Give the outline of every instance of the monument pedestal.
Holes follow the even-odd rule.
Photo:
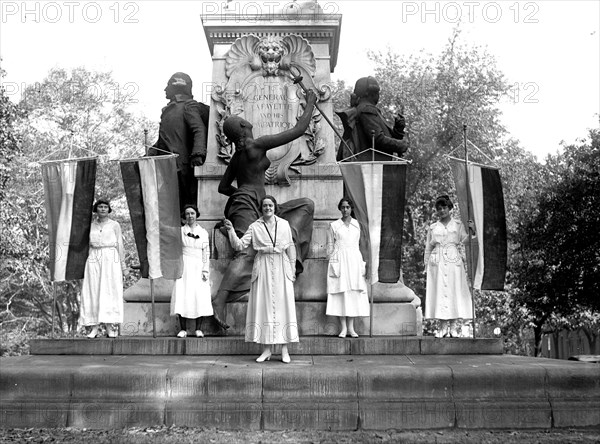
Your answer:
[[[304,271],[298,277],[294,285],[299,332],[300,336],[313,335],[333,335],[339,332],[338,318],[325,315],[327,298],[326,281],[327,262],[326,253],[326,232],[328,228],[328,222],[319,221],[314,224],[312,241],[309,256],[304,262]],[[373,335],[394,335],[409,336],[422,335],[422,317],[419,298],[407,287],[400,283],[394,284],[375,283],[372,288],[374,301],[373,308]],[[121,328],[121,334],[131,336],[145,336],[153,334],[152,311],[149,279],[141,279],[137,284],[125,291],[124,323]],[[204,221],[200,224],[209,232],[212,248],[210,264],[210,279],[213,296],[216,293],[228,264],[234,253],[227,238],[211,223]],[[174,336],[178,330],[176,318],[170,315],[170,300],[173,282],[158,278],[155,282],[155,319],[157,336]],[[232,327],[228,333],[232,335],[243,335],[246,322],[247,293],[235,302],[228,303],[226,322]],[[357,318],[355,325],[356,331],[362,336],[370,334],[369,317]],[[208,334],[214,333],[213,322],[207,320],[203,325],[203,331]]]
[[[374,304],[373,317],[373,336],[422,336],[422,317],[420,308],[416,308],[409,303],[397,303],[392,302]],[[296,302],[297,319],[300,336],[334,336],[338,334],[340,329],[337,318],[325,315],[326,302],[301,302]],[[153,335],[152,310],[150,302],[125,303],[125,316],[121,331],[121,336],[149,336]],[[156,335],[162,337],[174,337],[178,330],[178,326],[175,317],[170,316],[170,303],[160,302],[155,304],[156,328]],[[231,327],[228,331],[228,335],[235,336],[243,336],[245,332],[247,302],[232,302],[227,305],[227,322]],[[355,330],[361,336],[369,336],[369,317],[355,319]],[[202,330],[206,335],[214,334],[213,322],[208,319],[202,323]]]

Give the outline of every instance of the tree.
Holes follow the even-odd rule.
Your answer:
[[[147,120],[133,115],[127,109],[131,98],[122,92],[110,73],[98,73],[79,68],[68,72],[62,69],[53,69],[43,81],[27,88],[18,107],[7,108],[2,98],[2,138],[8,121],[13,140],[21,140],[20,145],[2,143],[3,167],[10,179],[2,190],[3,205],[0,210],[3,223],[0,244],[4,262],[0,274],[0,302],[6,309],[0,321],[4,327],[9,322],[38,322],[40,332],[47,331],[52,314],[52,289],[48,271],[48,238],[43,189],[39,161],[77,157],[98,156],[99,163],[96,184],[96,195],[109,197],[114,204],[115,216],[121,223],[127,240],[132,238],[129,228],[128,217],[118,165],[113,159],[138,156],[143,153],[143,128],[148,126]],[[69,282],[60,286],[61,299],[57,305],[58,325],[63,331],[76,329],[79,311],[77,283]],[[15,108],[23,113],[17,118],[6,119],[4,115],[15,116]],[[3,166],[7,159],[12,159],[8,170]],[[13,109],[8,114],[5,109]]]
[[[143,127],[152,127],[147,119],[134,115],[126,110],[135,98],[128,94],[126,89],[113,79],[111,73],[92,72],[82,68],[77,68],[69,72],[63,69],[52,69],[44,80],[26,88],[20,105],[29,115],[22,128],[25,156],[34,161],[53,160],[74,157],[98,156],[103,170],[97,179],[98,194],[112,199],[123,195],[117,163],[109,160],[127,157],[135,157],[144,153],[143,144]]]
[[[598,171],[589,169],[594,156],[588,151],[598,144],[596,133],[587,149],[566,146],[565,155],[547,158],[546,166],[540,163],[516,141],[510,138],[500,119],[499,103],[509,93],[509,86],[493,57],[482,47],[462,45],[458,28],[440,55],[434,56],[423,53],[403,57],[391,52],[370,54],[376,65],[375,74],[382,88],[380,106],[389,116],[400,111],[406,116],[411,147],[407,157],[412,160],[407,198],[407,225],[403,267],[405,280],[420,296],[425,294],[423,252],[426,228],[433,218],[432,200],[442,193],[453,194],[454,188],[448,164],[444,156],[453,148],[462,145],[462,125],[467,124],[468,138],[500,167],[504,190],[509,256],[507,279],[504,292],[477,291],[475,295],[479,334],[488,334],[499,326],[505,338],[507,351],[529,353],[530,326],[539,350],[542,327],[550,322],[567,324],[593,322],[592,307],[583,303],[586,295],[598,295],[597,283],[592,283],[592,276],[598,276],[598,245],[591,242],[590,224],[597,227],[597,215],[590,208],[592,196],[598,195],[598,186],[583,200],[574,198],[591,190]],[[470,152],[471,160],[489,163],[483,156]],[[572,224],[567,218],[568,214],[580,214]],[[573,227],[563,233],[558,232],[561,225]],[[577,307],[587,307],[576,320]],[[561,199],[569,199],[569,204],[560,209]],[[562,302],[561,298],[569,298],[570,302]],[[561,196],[557,202],[551,196]],[[567,264],[564,254],[571,259]]]
[[[462,145],[464,123],[468,126],[468,138],[491,158],[496,158],[498,149],[502,147],[506,132],[500,121],[499,101],[508,93],[509,86],[493,57],[484,48],[460,44],[460,30],[456,28],[443,51],[437,56],[421,53],[415,55],[401,56],[390,51],[383,53],[370,52],[370,57],[375,63],[375,76],[381,85],[380,108],[391,118],[392,114],[401,113],[406,117],[411,147],[407,155],[413,162],[410,168],[406,207],[407,223],[403,270],[405,280],[420,296],[425,294],[423,254],[426,228],[432,221],[433,213],[432,202],[439,194],[452,194],[454,187],[447,161],[444,156],[453,148]]]
[[[531,312],[520,303],[517,296],[520,292],[514,271],[515,267],[516,251],[519,245],[519,225],[537,212],[537,198],[547,179],[547,167],[537,161],[533,154],[520,147],[517,141],[510,139],[497,152],[496,163],[500,170],[502,180],[506,215],[508,248],[508,264],[505,291],[477,291],[475,295],[476,299],[476,310],[480,336],[492,336],[495,329],[499,328],[505,341],[505,351],[509,353],[529,355],[533,354],[531,343]]]
[[[5,71],[0,68],[0,202],[6,200],[6,189],[9,185],[9,181],[13,175],[12,172],[14,158],[20,152],[19,140],[14,128],[15,122],[21,115],[20,111],[10,100],[6,94],[5,88],[2,86],[1,81],[5,75]]]
[[[338,132],[343,135],[344,130],[342,122],[338,115],[335,112],[347,109],[350,105],[350,98],[353,88],[347,87],[344,80],[337,80],[331,84],[331,99],[334,112],[333,117],[333,123]],[[341,141],[336,133],[334,140],[335,150],[339,149]]]
[[[12,285],[5,277],[4,271],[8,263],[8,257],[10,250],[10,243],[12,239],[8,230],[5,216],[8,198],[11,194],[11,180],[16,172],[15,157],[19,156],[21,149],[19,137],[15,130],[15,122],[23,116],[17,106],[10,101],[3,86],[0,83],[0,204],[0,217],[2,217],[2,224],[0,224],[0,255],[3,259],[0,269],[0,303],[2,308],[0,314],[0,324],[2,336],[2,344],[5,344],[5,333],[7,329],[7,325],[14,321],[10,308],[14,295],[10,290]],[[0,81],[5,76],[5,72],[0,68]]]
[[[598,325],[598,313],[600,309],[600,239],[597,232],[600,225],[600,129],[590,130],[589,140],[582,140],[577,144],[564,147],[563,154],[548,157],[547,162],[549,173],[546,183],[537,199],[537,211],[519,222],[517,257],[515,265],[516,282],[519,289],[516,295],[517,301],[529,310],[533,327],[537,354],[540,350],[542,330],[545,324],[552,322],[560,324],[574,316],[580,319],[589,313],[588,320]]]

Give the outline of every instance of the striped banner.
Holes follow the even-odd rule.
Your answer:
[[[182,254],[181,227],[176,160],[176,156],[155,156],[120,162],[122,176],[141,267],[142,277],[154,279],[161,277],[174,280],[181,278],[183,269]]]
[[[348,196],[354,203],[354,213],[361,227],[361,239],[366,246],[369,268],[369,276],[370,282],[397,283],[400,277],[402,254],[402,243],[407,167],[405,162],[351,162],[339,163]]]
[[[466,228],[468,219],[467,208],[468,201],[471,209],[471,217],[475,224],[478,236],[472,240],[473,259],[467,248],[467,262],[471,277],[474,269],[473,288],[481,290],[504,290],[504,286],[507,263],[507,237],[503,191],[499,172],[496,168],[470,163],[468,172],[469,190],[467,194],[465,162],[458,159],[450,158],[461,214],[462,221]]]
[[[80,159],[43,163],[42,172],[45,194],[45,202],[49,233],[50,272],[52,281],[62,281],[83,278],[85,266],[89,249],[89,236],[91,223],[97,163],[95,158],[91,159]]]

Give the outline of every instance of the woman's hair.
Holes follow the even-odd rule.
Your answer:
[[[274,204],[274,209],[276,214],[278,210],[278,205],[276,200],[273,196],[269,195],[266,195],[261,199],[260,204],[260,210],[262,214],[262,209],[264,201],[268,199],[272,201]]]
[[[341,199],[338,204],[338,210],[341,210],[341,206],[343,202],[347,202],[351,209],[354,209],[354,204],[352,200],[348,198],[345,197]]]
[[[196,217],[200,217],[200,213],[198,209],[195,205],[190,204],[186,204],[188,205],[185,205],[182,211],[181,216],[183,218],[185,218],[185,211],[189,208],[193,209],[195,211],[196,215]]]
[[[453,209],[453,205],[448,195],[441,195],[436,199],[435,204],[435,208],[442,206],[448,207],[449,209]]]
[[[112,211],[112,209],[108,200],[106,199],[101,198],[96,201],[93,206],[93,212],[95,213],[97,212],[97,208],[100,204],[104,204],[108,206],[108,212],[111,213]]]

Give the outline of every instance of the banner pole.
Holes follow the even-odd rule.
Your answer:
[[[469,227],[467,225],[468,241],[468,247],[471,266],[469,271],[470,285],[470,289],[472,300],[472,318],[473,338],[476,339],[476,320],[475,307],[474,276],[475,272],[474,267],[475,266],[472,248],[472,235]],[[471,200],[469,182],[468,150],[467,141],[467,125],[463,123],[463,136],[465,155],[465,177],[466,183],[467,205],[467,221],[471,221]]]
[[[148,129],[145,129],[143,130],[144,134],[144,143],[145,155],[148,156],[149,147],[148,146]]]
[[[373,301],[373,285],[370,281],[369,284],[369,288],[368,286],[369,291],[370,307],[370,329],[369,327],[370,333],[370,337],[373,337],[373,308],[374,310]]]
[[[154,283],[154,279],[150,278],[150,291],[151,295],[152,311],[152,318],[153,334],[153,338],[156,338],[156,329],[155,310],[155,306]]]
[[[371,161],[373,162],[375,161],[374,157],[375,153],[375,132],[373,129],[371,132],[372,149],[371,154],[372,154],[372,158]]]
[[[369,251],[370,260],[371,264],[370,265],[370,269],[371,279],[369,280],[370,298],[370,303],[371,307],[370,312],[370,337],[374,336],[373,335],[373,308],[374,310],[373,301],[374,297],[373,296],[373,287],[372,272],[374,264],[373,263],[374,261]],[[371,152],[372,158],[371,160],[374,164],[375,160],[374,158],[375,152],[375,132],[373,129],[371,132],[371,138],[372,146]]]
[[[56,297],[56,285],[55,281],[52,281],[53,293],[52,313],[51,336],[53,340],[55,337],[55,317]]]

